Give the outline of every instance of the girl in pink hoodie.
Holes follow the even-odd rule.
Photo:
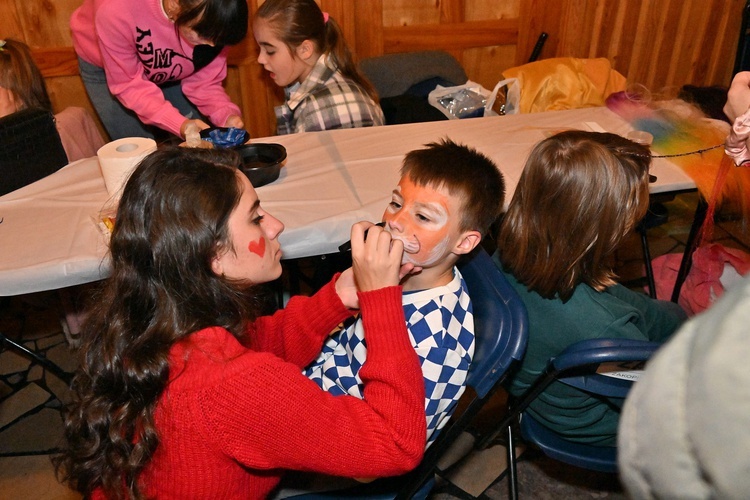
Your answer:
[[[246,0],[86,0],[73,14],[70,21],[74,47],[79,57],[80,72],[90,98],[112,140],[130,136],[154,137],[146,125],[153,126],[183,137],[187,125],[192,122],[202,129],[209,127],[205,120],[217,126],[244,127],[239,107],[232,102],[221,85],[227,74],[227,46],[239,43],[247,34],[248,10]]]

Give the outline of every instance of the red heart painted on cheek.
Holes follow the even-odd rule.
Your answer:
[[[262,258],[265,254],[266,243],[264,238],[260,237],[257,241],[251,241],[248,246],[248,250]]]

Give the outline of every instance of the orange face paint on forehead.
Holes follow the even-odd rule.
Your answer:
[[[447,194],[447,189],[434,187],[429,185],[419,185],[413,182],[409,176],[404,176],[400,181],[398,186],[394,191],[399,193],[405,201],[408,201],[418,207],[430,210],[435,212],[439,215],[444,215],[446,219],[450,214],[448,198]]]

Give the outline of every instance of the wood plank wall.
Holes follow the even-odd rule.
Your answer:
[[[527,62],[541,31],[550,34],[540,58],[567,56],[586,58],[605,57],[633,84],[640,84],[658,94],[673,95],[683,85],[728,85],[731,78],[745,0],[317,0],[321,7],[339,22],[354,53],[360,59],[389,53],[428,49],[446,49],[461,62],[470,78],[490,88],[500,79],[503,70]],[[0,36],[21,39],[30,45],[45,75],[56,111],[72,104],[92,109],[79,78],[68,27],[68,18],[82,0],[0,0],[3,17],[0,21]],[[226,87],[233,99],[240,105],[252,136],[260,137],[274,134],[273,106],[281,101],[282,95],[255,60],[257,54],[254,41],[251,35],[241,46],[233,48]],[[248,0],[252,12],[264,0]]]

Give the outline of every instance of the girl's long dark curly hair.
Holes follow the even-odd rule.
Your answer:
[[[100,487],[108,498],[142,498],[137,478],[153,455],[159,443],[154,421],[155,408],[169,378],[169,351],[174,344],[200,329],[211,326],[222,326],[240,338],[246,321],[255,317],[250,285],[231,282],[211,272],[211,260],[223,249],[231,246],[227,223],[242,194],[237,176],[238,156],[225,150],[166,148],[150,154],[138,166],[127,183],[120,201],[110,245],[112,274],[103,287],[83,329],[84,341],[81,350],[81,367],[73,382],[75,397],[65,414],[67,449],[55,459],[58,474],[73,487],[86,495]]]

